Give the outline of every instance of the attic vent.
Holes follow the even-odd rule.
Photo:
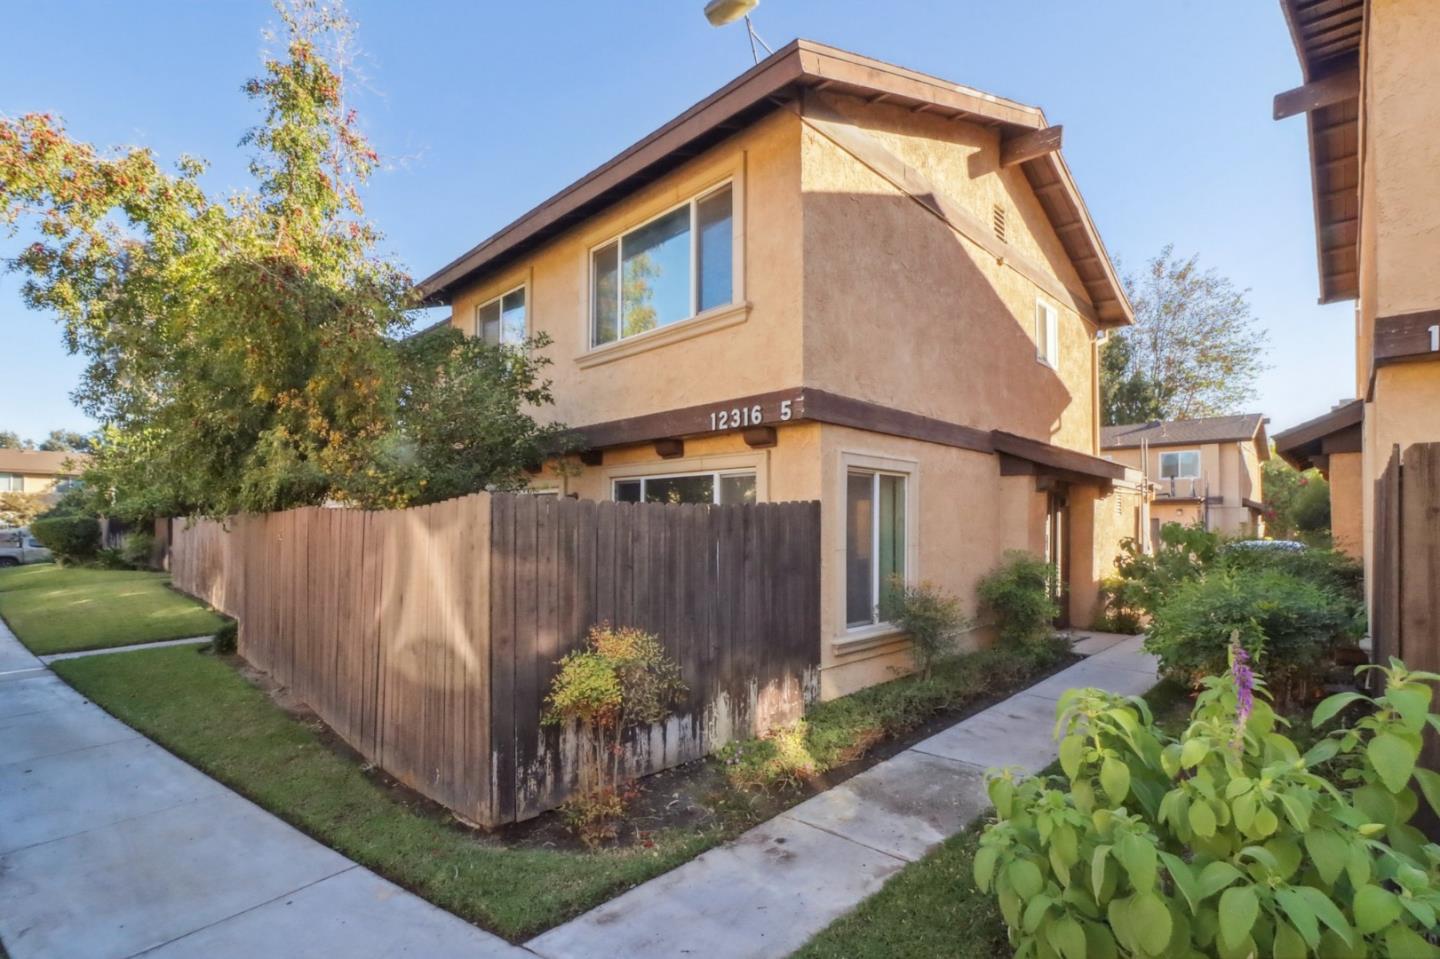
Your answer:
[[[998,203],[993,205],[992,210],[992,218],[994,231],[997,239],[1005,243],[1007,238],[1006,227],[1006,212],[1004,206]]]

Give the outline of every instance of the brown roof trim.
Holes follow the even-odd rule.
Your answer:
[[[1306,111],[1312,183],[1321,304],[1348,300],[1358,297],[1360,142],[1358,83],[1355,94],[1328,101]],[[1306,85],[1324,86],[1358,71],[1360,47],[1368,11],[1368,0],[1280,0]]]
[[[1002,127],[1002,133],[1022,134],[1048,126],[1042,110],[891,64],[807,40],[796,40],[485,240],[417,285],[417,291],[428,306],[450,303],[457,288],[499,268],[646,185],[809,88],[864,97]],[[1052,186],[1040,198],[1104,324],[1130,323],[1134,317],[1117,274],[1061,155],[1055,151],[1019,164],[1033,186]]]
[[[1274,434],[1273,439],[1276,451],[1280,457],[1295,468],[1303,471],[1317,465],[1317,461],[1325,456],[1324,444],[1327,439],[1362,426],[1364,415],[1364,400],[1355,399],[1289,429]]]
[[[1126,467],[1118,463],[999,430],[993,430],[990,435],[995,451],[1063,471],[1080,474],[1108,481],[1119,480],[1125,476]]]

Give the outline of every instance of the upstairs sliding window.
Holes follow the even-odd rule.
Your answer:
[[[599,346],[673,324],[733,301],[733,189],[729,183],[660,215],[594,250],[591,255],[592,346]]]

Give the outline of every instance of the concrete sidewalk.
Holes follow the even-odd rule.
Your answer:
[[[143,954],[154,959],[271,957],[523,957],[529,954],[429,904],[323,846],[178,759],[94,706],[57,678],[0,623],[0,938],[12,959],[122,959]]]
[[[1042,682],[931,737],[702,856],[528,942],[527,947],[546,959],[587,959],[612,956],[647,959],[690,955],[754,959],[786,956],[881,887],[890,876],[966,826],[989,806],[983,787],[987,767],[1013,765],[1034,773],[1054,761],[1057,747],[1052,737],[1056,702],[1065,689],[1093,685],[1126,694],[1142,694],[1157,682],[1155,660],[1140,649],[1141,638],[1085,632],[1074,648],[1088,658]]]

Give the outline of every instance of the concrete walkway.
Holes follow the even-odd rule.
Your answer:
[[[692,955],[730,959],[786,956],[874,892],[892,875],[962,829],[990,805],[984,791],[984,771],[991,766],[1019,766],[1033,773],[1049,765],[1057,755],[1052,733],[1057,697],[1073,686],[1096,686],[1127,694],[1141,694],[1156,683],[1156,662],[1140,649],[1140,637],[1077,633],[1075,649],[1087,658],[1032,687],[937,734],[692,861],[528,942],[527,947],[546,959],[589,959],[613,956],[646,959]]]
[[[173,756],[81,697],[28,653],[0,621],[0,938],[12,959],[122,959],[143,954],[148,959],[286,957],[523,957],[531,955],[429,904],[314,841]]]

